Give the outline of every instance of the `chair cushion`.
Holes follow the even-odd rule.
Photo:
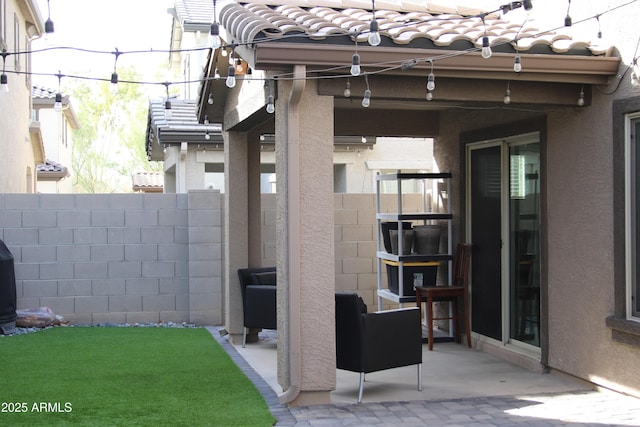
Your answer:
[[[251,273],[252,284],[257,285],[276,285],[276,272],[262,272],[258,273]]]

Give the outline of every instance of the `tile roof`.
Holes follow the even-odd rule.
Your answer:
[[[209,0],[205,1],[199,0],[175,0],[175,10],[178,19],[185,31],[189,31],[208,30],[213,20],[213,2]]]
[[[70,176],[70,174],[67,167],[57,162],[50,160],[46,160],[45,164],[37,164],[37,173],[40,178],[62,178]]]
[[[32,88],[32,95],[33,99],[51,100],[55,100],[55,96],[59,92],[53,89],[42,87],[43,86],[34,85]],[[64,94],[63,95],[63,103],[69,103],[69,96]]]
[[[196,114],[196,101],[171,99],[171,117],[167,118],[165,111],[165,100],[151,100],[149,106],[147,128],[147,143],[146,148],[148,157],[152,160],[163,160],[162,148],[166,145],[178,144],[182,142],[202,144],[223,144],[221,124],[211,124],[207,125],[199,124]],[[208,132],[209,138],[205,138]]]
[[[162,192],[164,184],[164,176],[163,172],[142,172],[132,175],[133,191],[154,192]]]
[[[482,47],[482,39],[486,32],[492,46],[504,43],[513,53],[513,41],[517,38],[517,49],[522,52],[543,48],[550,53],[565,53],[589,55],[601,55],[607,53],[607,49],[583,40],[574,40],[570,35],[553,32],[542,33],[533,27],[507,21],[496,14],[487,15],[484,21],[477,15],[481,12],[477,9],[441,6],[415,1],[398,1],[376,2],[375,17],[378,23],[383,45],[394,46],[422,47],[459,50],[461,41],[471,47]],[[369,24],[372,18],[371,2],[363,0],[254,0],[247,3],[228,3],[222,9],[219,15],[220,24],[231,34],[233,43],[251,43],[262,40],[299,40],[328,43],[353,44],[355,39],[360,43],[366,43],[369,31]]]

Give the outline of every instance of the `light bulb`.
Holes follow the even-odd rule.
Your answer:
[[[522,71],[521,59],[519,55],[516,55],[514,59],[514,67],[513,65],[514,72],[518,73]]]
[[[433,73],[430,73],[428,76],[428,81],[426,87],[428,91],[432,91],[435,90],[435,77]]]
[[[220,78],[220,74],[218,69],[217,67],[214,71],[214,77],[215,79],[219,79]]]
[[[203,122],[203,124],[208,125],[210,124],[210,122],[208,118],[208,115],[205,115]]]
[[[205,136],[204,135],[205,140],[210,140],[211,137],[208,131],[206,131]]]
[[[241,59],[237,59],[236,62],[236,71],[240,73],[243,71],[243,64]]]
[[[8,76],[4,73],[0,75],[0,91],[3,93],[9,93]]]
[[[62,95],[61,93],[57,93],[55,96],[54,110],[57,112],[61,112],[62,110]]]
[[[486,59],[490,58],[492,55],[492,51],[489,42],[489,38],[485,35],[482,40],[482,57]]]
[[[214,100],[213,95],[211,92],[208,97],[207,103],[210,105],[213,105],[214,104]]]
[[[273,95],[269,95],[267,99],[267,104],[266,109],[267,113],[272,114],[275,112],[274,99]]]
[[[349,98],[351,96],[350,83],[348,80],[345,85],[344,93],[344,97]]]
[[[53,21],[49,18],[45,21],[45,43],[49,46],[53,46],[55,37],[53,36],[54,30],[54,25]]]
[[[631,77],[631,85],[634,87],[640,87],[640,82],[638,76],[635,72],[632,72]]]
[[[504,98],[503,100],[504,104],[510,104],[511,100],[510,95],[510,91],[508,88],[505,92]]]
[[[211,24],[209,38],[209,43],[212,49],[217,49],[221,47],[221,40],[219,34],[219,24],[215,22]]]
[[[165,117],[166,119],[170,119],[172,116],[172,106],[170,101],[168,99],[165,103]]]
[[[571,27],[572,25],[572,19],[570,15],[565,16],[564,25],[566,27]]]
[[[579,94],[579,97],[577,101],[577,105],[580,107],[584,106],[585,102],[584,97],[584,92],[582,89]]]
[[[359,54],[355,53],[354,53],[352,57],[352,65],[350,71],[351,75],[356,76],[360,75],[361,71],[360,64],[360,58]]]
[[[226,87],[231,88],[235,87],[236,83],[235,74],[235,67],[231,64],[228,69],[228,75],[226,79]]]
[[[376,20],[372,20],[370,23],[370,33],[368,37],[368,43],[372,46],[377,46],[381,43],[381,39],[380,35],[378,31],[378,24]]]
[[[370,106],[370,102],[371,92],[368,88],[366,91],[365,89],[364,96],[362,102],[362,106],[366,108]]]
[[[427,91],[426,96],[426,100],[428,101],[432,101],[433,99],[433,93],[431,91]]]

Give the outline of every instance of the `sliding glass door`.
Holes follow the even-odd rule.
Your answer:
[[[501,140],[472,144],[467,147],[468,240],[474,244],[472,271],[472,331],[478,334],[503,343],[518,342],[534,347],[540,347],[540,179],[540,146],[537,134],[533,134]]]

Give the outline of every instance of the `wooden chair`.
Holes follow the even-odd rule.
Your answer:
[[[427,316],[428,340],[429,350],[433,350],[433,324],[435,320],[454,319],[455,336],[456,342],[461,343],[458,309],[458,298],[462,299],[465,322],[466,339],[468,347],[471,347],[469,305],[468,301],[469,297],[469,276],[472,244],[462,243],[457,245],[453,265],[453,282],[448,286],[428,286],[416,287],[416,298],[417,306],[421,307],[422,302],[426,302],[428,315]],[[452,316],[444,317],[434,317],[433,302],[448,302],[452,304]]]

